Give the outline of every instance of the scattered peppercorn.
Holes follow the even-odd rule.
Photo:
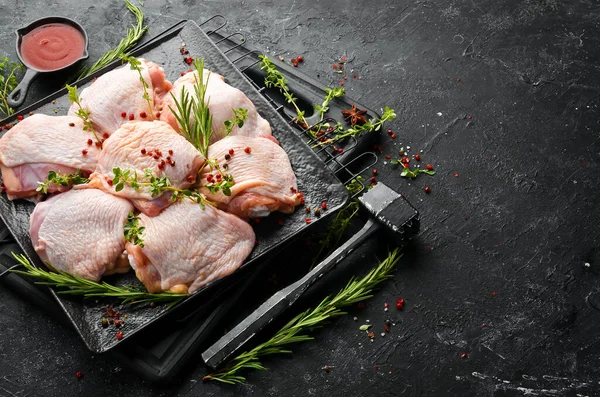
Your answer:
[[[226,161],[228,161],[232,158],[231,157],[227,152],[224,157]]]
[[[143,112],[140,112],[140,116],[141,118],[145,118],[147,117],[147,113],[145,111],[141,111]]]
[[[427,164],[426,167],[426,169],[430,171],[434,169],[434,168],[431,164]]]
[[[305,222],[306,224],[310,224],[311,223],[311,219],[309,218],[305,218]]]
[[[323,201],[321,205],[321,209],[325,210],[326,208],[327,210],[327,202],[325,201]]]
[[[17,115],[16,118],[17,120],[22,121],[24,118],[24,116],[22,115]]]
[[[68,124],[70,127],[74,127],[75,125],[75,123],[71,122]]]
[[[134,114],[130,114],[129,116],[129,120],[134,120],[134,116],[135,118]]]
[[[462,353],[461,356],[462,359],[464,359],[468,358],[468,354],[466,353]]]
[[[87,141],[87,145],[90,146],[94,143],[93,142],[92,139],[88,139]]]
[[[121,340],[123,337],[123,333],[124,332],[120,331],[116,334],[116,338],[119,340]]]
[[[428,186],[427,185],[424,189],[425,193],[429,193],[428,194],[431,192],[431,188]]]
[[[396,307],[398,310],[402,310],[404,305],[405,301],[403,298],[399,298],[396,303]]]
[[[75,374],[75,375],[77,379],[81,379],[83,376],[84,375],[82,371],[77,371]]]
[[[126,118],[127,117],[127,113],[125,112],[121,112],[121,116],[122,118]]]
[[[85,149],[82,150],[82,155],[84,155],[84,156],[88,154],[88,151]]]
[[[245,153],[249,154],[251,153],[251,149],[250,147],[246,147],[244,150]]]
[[[234,149],[229,149],[228,154],[231,156],[235,155],[234,154]]]
[[[144,148],[143,147],[140,151],[142,155],[145,155],[146,153],[146,149]]]
[[[416,161],[420,161],[421,159],[421,158],[420,154],[416,154],[414,157]]]

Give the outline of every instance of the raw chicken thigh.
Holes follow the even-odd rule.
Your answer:
[[[248,115],[241,128],[235,126],[230,135],[258,136],[271,135],[271,128],[268,122],[259,115],[254,105],[242,91],[227,84],[222,76],[205,69],[203,73],[206,86],[206,98],[209,103],[209,109],[213,119],[212,128],[213,132],[210,143],[214,143],[224,137],[226,133],[224,125],[225,121],[234,119],[233,109],[244,108],[248,110]],[[190,95],[194,95],[194,85],[199,73],[194,71],[188,73],[176,80],[171,91],[177,100],[180,100],[181,91],[184,87]],[[179,126],[175,117],[169,107],[176,111],[178,110],[170,94],[164,97],[160,119],[167,122],[174,128],[179,131]]]
[[[148,104],[144,98],[144,88],[139,78],[137,70],[131,70],[128,64],[102,75],[94,82],[80,93],[80,104],[90,112],[90,117],[96,129],[101,134],[107,133],[110,135],[129,119],[131,114],[137,120],[153,120],[161,105],[161,98],[171,89],[172,85],[166,78],[163,69],[155,63],[140,59],[143,78],[149,86],[148,93],[152,101],[152,112],[150,112]],[[69,110],[69,115],[75,115],[80,106],[74,103]]]
[[[244,218],[251,217],[263,217],[274,211],[280,211],[286,213],[292,213],[295,207],[301,203],[302,195],[297,192],[296,178],[287,155],[283,149],[271,139],[240,136],[229,136],[209,146],[209,158],[216,159],[225,173],[232,175],[235,182],[231,189],[231,196],[226,196],[220,191],[212,194],[207,187],[203,187],[199,190],[211,201],[217,204],[219,208]],[[206,185],[209,173],[216,177],[217,171],[213,171],[207,166],[201,171],[201,184]]]
[[[83,123],[80,118],[68,116],[48,116],[41,114],[35,114],[24,119],[4,134],[0,140],[0,168],[4,185],[9,199],[21,198],[35,196],[38,183],[46,180],[49,170],[66,174],[74,173],[78,170],[90,173],[95,169],[100,150],[96,146],[93,134],[83,130]],[[62,191],[66,187],[51,185],[47,191],[51,192]]]
[[[181,293],[192,293],[205,284],[228,275],[237,269],[253,249],[255,238],[253,230],[248,224],[235,216],[221,211],[209,205],[202,206],[187,199],[173,204],[156,217],[140,216],[139,225],[146,227],[143,236],[144,247],[127,242],[126,247],[131,265],[135,270],[137,276],[151,293],[168,290]]]
[[[52,197],[36,206],[30,218],[30,233],[33,246],[43,261],[48,261],[54,268],[95,281],[99,280],[103,275],[128,271],[129,267],[128,261],[123,254],[125,245],[124,228],[129,212],[133,210],[133,206],[126,200],[95,189],[86,189],[82,190],[72,190]]]
[[[133,121],[125,124],[104,142],[103,149],[98,159],[98,164],[96,170],[90,177],[89,187],[98,188],[115,195],[130,199],[137,208],[146,215],[154,216],[170,204],[171,192],[166,192],[160,195],[156,196],[151,193],[150,187],[144,186],[135,189],[127,184],[119,191],[113,186],[114,168],[119,168],[123,171],[129,170],[133,176],[137,172],[138,182],[145,182],[144,173],[149,169],[154,177],[167,177],[173,187],[184,189],[192,185],[196,180],[196,176],[204,161],[198,151],[183,137],[170,127],[167,123],[160,121],[147,122],[139,121]]]

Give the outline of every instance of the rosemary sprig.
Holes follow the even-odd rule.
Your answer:
[[[148,26],[144,26],[144,15],[143,11],[129,0],[124,0],[127,8],[134,16],[136,20],[134,25],[126,30],[126,35],[115,48],[108,51],[89,68],[82,67],[76,79],[77,80],[81,79],[90,75],[101,69],[116,60],[118,60],[121,54],[128,53],[138,42],[148,29]]]
[[[90,118],[90,111],[82,107],[79,95],[77,91],[77,86],[71,86],[68,84],[66,84],[66,88],[68,92],[68,97],[70,101],[78,105],[79,108],[76,113],[77,116],[82,119],[84,125],[83,127],[84,131],[92,132],[97,143],[102,147],[102,142],[99,138],[93,126],[93,122]]]
[[[143,235],[145,231],[145,227],[139,226],[139,222],[140,218],[132,212],[129,212],[126,223],[124,226],[124,233],[125,239],[135,245],[139,245],[142,249],[144,246]]]
[[[361,135],[366,132],[371,132],[380,130],[384,122],[395,119],[396,118],[396,114],[394,110],[386,106],[382,115],[381,118],[374,118],[362,125],[356,124],[346,130],[340,121],[335,126],[331,137],[318,142],[317,144],[313,145],[313,148],[327,144],[331,144],[351,136],[356,137]]]
[[[0,57],[0,113],[7,117],[14,113],[14,109],[7,104],[7,96],[15,89],[18,83],[15,73],[24,71],[24,65],[21,63],[11,62],[8,57]]]
[[[329,104],[332,99],[340,97],[344,95],[345,91],[344,87],[338,87],[334,88],[326,88],[325,90],[326,94],[323,101],[322,105],[314,104],[314,109],[318,112],[319,118],[319,122],[323,121],[325,113],[329,110]]]
[[[402,171],[400,175],[403,177],[411,178],[412,179],[416,178],[419,174],[423,173],[431,176],[435,175],[436,172],[434,170],[420,169],[416,169],[410,170],[409,165],[404,163],[403,164],[401,160],[391,160],[390,163],[393,164],[401,164],[402,166]]]
[[[273,87],[278,88],[285,98],[288,103],[292,104],[297,114],[296,121],[303,128],[308,128],[308,124],[304,116],[305,112],[300,110],[298,106],[295,98],[290,91],[287,85],[287,81],[280,71],[276,67],[274,63],[265,55],[259,55],[260,60],[260,68],[265,71],[266,75],[264,81],[267,88]]]
[[[184,86],[182,89],[178,100],[171,92],[172,97],[178,111],[175,111],[170,105],[169,107],[181,127],[181,131],[186,138],[198,149],[205,158],[208,158],[208,148],[212,134],[212,117],[209,111],[209,102],[210,98],[206,99],[206,89],[210,75],[210,71],[206,79],[207,83],[204,83],[204,59],[196,59],[193,64],[197,72],[197,77],[195,74],[194,95],[190,95]]]
[[[164,176],[160,177],[155,176],[151,169],[145,169],[144,174],[139,177],[137,171],[125,170],[118,167],[113,168],[113,175],[112,183],[116,193],[120,191],[127,185],[137,191],[143,187],[148,187],[153,198],[166,192],[171,192],[171,201],[174,202],[185,197],[199,204],[203,207],[207,204],[213,205],[210,201],[206,200],[202,194],[196,190],[184,189],[173,187],[168,177]]]
[[[316,307],[299,314],[278,331],[272,338],[250,350],[239,355],[229,362],[224,368],[205,376],[204,381],[214,380],[230,384],[245,383],[245,377],[237,374],[240,370],[251,369],[266,370],[259,360],[261,356],[292,352],[285,347],[290,344],[314,339],[314,337],[304,333],[315,328],[330,319],[346,314],[341,308],[371,298],[373,289],[382,282],[392,277],[392,271],[401,257],[398,248],[388,254],[386,259],[360,279],[352,278],[345,287],[332,297],[328,296]]]
[[[246,119],[248,115],[248,110],[241,107],[237,109],[232,109],[234,116],[234,120],[228,120],[224,121],[225,131],[226,129],[226,135],[229,135],[235,126],[242,128]]]
[[[48,194],[48,189],[52,184],[67,187],[74,185],[81,184],[85,184],[89,182],[89,179],[85,178],[78,172],[71,174],[64,174],[60,172],[50,171],[49,170],[47,179],[43,182],[38,182],[38,186],[35,190],[44,194]]]
[[[122,304],[127,304],[151,302],[160,303],[170,303],[167,308],[171,308],[189,295],[185,294],[165,292],[151,294],[138,287],[130,286],[124,286],[118,287],[104,282],[96,282],[56,269],[51,265],[48,266],[55,271],[50,272],[32,265],[24,255],[12,252],[12,256],[26,269],[24,271],[20,270],[11,270],[11,272],[35,278],[39,280],[35,284],[45,285],[59,288],[58,294],[77,295],[84,296],[85,298],[94,297],[105,297],[114,298],[120,300]]]
[[[130,69],[135,71],[138,73],[139,79],[143,87],[144,92],[142,96],[147,103],[148,107],[148,115],[151,120],[154,119],[153,109],[152,104],[152,100],[150,97],[148,92],[150,88],[149,84],[146,81],[143,76],[141,62],[139,59],[133,56],[128,56],[124,54],[121,54],[120,57],[123,62],[128,62],[130,66]]]

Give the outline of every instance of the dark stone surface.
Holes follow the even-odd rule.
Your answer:
[[[218,12],[229,20],[228,32],[241,31],[254,46],[274,56],[305,55],[300,70],[326,84],[337,84],[339,77],[331,67],[333,60],[345,54],[360,80],[349,77],[345,85],[350,96],[376,109],[388,104],[400,115],[390,126],[399,135],[395,141],[383,134],[378,179],[405,193],[422,214],[420,237],[401,262],[395,276],[367,304],[314,333],[316,340],[295,346],[293,355],[266,359],[267,373],[247,373],[249,385],[234,387],[200,382],[206,371],[199,358],[177,384],[157,387],[123,368],[113,356],[91,356],[72,329],[62,325],[4,288],[0,289],[0,396],[99,395],[189,396],[204,395],[399,395],[408,396],[453,395],[500,396],[541,395],[592,396],[600,394],[597,331],[600,316],[598,235],[600,231],[598,205],[600,150],[599,106],[600,76],[598,72],[600,9],[595,1],[560,2],[553,0],[497,1],[364,1],[302,2],[282,1],[182,2],[146,0],[145,11],[154,35],[182,18],[201,21]],[[0,0],[0,53],[15,58],[13,30],[43,15],[65,15],[84,24],[91,38],[90,58],[94,59],[117,42],[130,21],[121,1],[93,2],[88,0],[56,2]],[[396,158],[399,148],[408,146],[437,168],[437,176],[408,181],[399,177],[399,170],[385,163],[384,154]],[[346,281],[358,268],[374,264],[375,241],[360,250],[335,278]],[[400,295],[408,301],[403,311],[383,312],[383,302],[393,303]],[[357,327],[369,318],[377,333],[373,344]],[[387,336],[378,336],[387,317],[397,323]],[[323,296],[337,289],[324,284],[314,295]],[[296,252],[284,251],[278,260],[283,263]],[[80,370],[86,374],[80,381],[73,375]],[[325,363],[332,368],[328,374],[320,369]],[[425,185],[432,186],[430,195],[422,192]]]

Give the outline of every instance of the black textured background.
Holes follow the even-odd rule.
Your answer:
[[[250,385],[233,387],[200,382],[206,371],[198,357],[178,384],[155,386],[122,368],[113,356],[91,356],[75,333],[5,289],[0,289],[0,396],[108,395],[180,396],[213,395],[391,395],[416,396],[445,395],[508,396],[535,395],[600,396],[598,325],[600,251],[598,247],[598,178],[600,130],[598,112],[600,77],[598,72],[600,7],[596,1],[525,0],[521,1],[263,1],[181,2],[160,0],[144,2],[152,36],[181,19],[203,20],[219,12],[229,20],[228,32],[241,31],[254,46],[273,56],[305,56],[299,70],[326,84],[338,84],[330,64],[344,54],[361,80],[349,76],[345,86],[351,96],[377,110],[387,104],[400,115],[390,126],[399,135],[395,141],[383,134],[378,179],[405,193],[422,214],[422,232],[399,265],[396,275],[361,309],[350,309],[350,314],[315,332],[316,340],[293,347],[293,355],[266,359],[267,373],[247,373]],[[43,15],[62,15],[74,18],[87,28],[92,44],[89,55],[94,59],[117,42],[131,19],[120,1],[94,2],[88,0],[52,2],[0,0],[0,53],[15,57],[13,30]],[[435,165],[438,175],[410,181],[400,178],[398,170],[384,163],[386,153],[395,158],[400,146],[422,151],[423,162]],[[335,277],[344,281],[358,269],[376,263],[374,241],[352,256],[348,271],[336,272]],[[393,304],[400,295],[408,301],[403,311],[383,311],[383,302]],[[377,335],[372,343],[357,327],[370,319]],[[387,317],[396,323],[385,337],[378,336]],[[279,259],[284,267],[296,253],[285,250]],[[324,284],[314,295],[322,296],[335,290]],[[80,370],[86,374],[80,381],[73,374]],[[320,369],[325,363],[331,367],[329,374]],[[425,185],[431,186],[432,194],[422,192]]]

